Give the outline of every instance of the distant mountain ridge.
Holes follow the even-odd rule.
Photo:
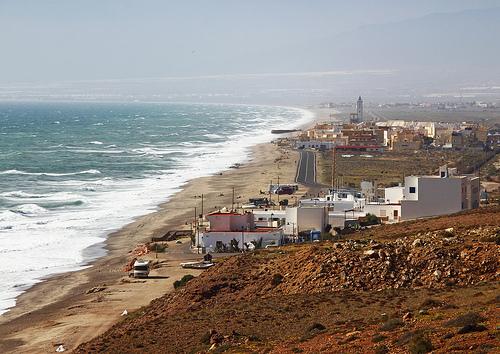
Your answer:
[[[470,10],[454,13],[437,13],[418,18],[392,23],[368,25],[353,31],[334,36],[328,41],[328,45],[321,45],[318,53],[320,58],[329,58],[330,60],[319,63],[323,66],[331,63],[341,67],[354,68],[389,68],[393,69],[414,68],[434,68],[438,66],[442,69],[461,69],[480,70],[489,69],[499,72],[498,58],[500,54],[500,8]]]

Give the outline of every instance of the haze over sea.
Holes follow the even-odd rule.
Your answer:
[[[49,275],[81,268],[89,261],[105,254],[102,242],[108,234],[139,216],[156,209],[158,204],[165,201],[190,179],[216,173],[248,158],[249,146],[272,140],[270,129],[298,127],[313,118],[311,113],[300,109],[285,107],[214,104],[145,103],[65,103],[43,102],[32,103],[0,102],[0,270],[0,314],[15,305],[15,298],[30,286]]]

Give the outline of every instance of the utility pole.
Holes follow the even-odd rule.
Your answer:
[[[336,171],[336,146],[333,146],[332,153],[332,164],[331,175],[332,173],[331,182],[331,187],[333,191],[335,189]]]
[[[203,220],[204,210],[204,196],[205,195],[201,194],[201,214]]]
[[[280,209],[279,200],[279,195],[280,197],[279,191],[280,193],[279,180],[279,176],[278,174],[277,189],[277,195],[278,209]]]
[[[197,209],[198,208],[194,207],[194,222],[193,226],[194,230],[193,229],[195,237],[197,237],[197,252],[199,255],[199,246],[200,248],[199,239],[198,224],[198,220]]]
[[[270,181],[269,192],[269,205],[272,209],[272,180]]]
[[[232,206],[231,211],[234,211],[234,203],[235,193],[235,189],[233,186],[232,191]]]

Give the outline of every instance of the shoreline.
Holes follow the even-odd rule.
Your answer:
[[[255,195],[270,182],[273,176],[293,182],[295,174],[296,152],[283,150],[270,142],[252,146],[246,160],[239,169],[228,169],[219,174],[196,178],[183,185],[181,190],[169,197],[167,201],[160,204],[157,211],[141,216],[120,229],[109,234],[104,242],[105,256],[89,261],[83,269],[49,276],[31,287],[17,298],[16,305],[0,317],[0,351],[30,351],[34,349],[54,350],[54,343],[64,343],[67,349],[71,349],[103,332],[120,319],[120,314],[126,307],[129,312],[147,304],[152,300],[164,294],[172,289],[172,283],[183,275],[194,272],[184,270],[177,265],[180,261],[200,258],[186,250],[185,240],[183,245],[171,245],[172,249],[160,260],[166,265],[160,267],[154,284],[148,281],[146,285],[134,281],[129,283],[123,281],[125,273],[121,270],[127,261],[131,249],[153,236],[163,235],[168,229],[174,229],[191,219],[193,214],[192,209],[199,201],[191,197],[204,193],[206,210],[214,210],[230,204],[231,187],[244,181],[244,185],[236,189],[238,196],[237,203]],[[314,113],[304,126],[310,126],[323,118]],[[96,295],[87,291],[100,286],[106,289]],[[275,159],[284,159],[287,163],[280,162],[279,166],[275,163]]]
[[[233,165],[247,162],[251,153],[252,146],[270,141],[275,138],[270,131],[252,127],[244,134],[237,134],[234,138],[230,136],[225,142],[208,144],[207,150],[208,154],[216,153],[217,160],[203,167],[197,168],[192,171],[183,167],[172,169],[165,175],[152,174],[133,181],[130,192],[121,193],[119,188],[112,190],[112,197],[118,196],[124,203],[120,206],[109,197],[105,197],[102,193],[95,194],[91,197],[77,195],[85,202],[85,198],[99,198],[103,204],[101,213],[94,214],[98,223],[87,228],[93,231],[87,234],[92,237],[92,241],[86,241],[82,238],[82,245],[73,249],[83,257],[77,257],[57,267],[43,269],[44,263],[39,265],[39,272],[26,274],[16,273],[0,297],[0,315],[16,306],[16,300],[25,290],[49,277],[68,272],[79,270],[106,254],[105,242],[110,234],[133,222],[145,214],[159,210],[161,205],[169,200],[171,196],[179,191],[192,179],[219,173],[229,168]],[[289,123],[285,120],[290,119],[293,127],[302,126],[313,119],[314,114],[303,107],[275,106],[286,110],[279,110],[278,120],[281,126]],[[79,218],[87,219],[85,207],[81,210],[75,210],[75,221]],[[111,215],[111,219],[101,218],[99,214]],[[228,106],[239,106],[247,107],[247,104],[232,104]],[[124,185],[128,191],[128,182],[117,182]],[[252,105],[258,107],[274,107],[269,105]],[[137,102],[121,102],[134,106]],[[198,161],[198,159],[190,154],[189,158]],[[275,124],[275,119],[271,119],[271,127]],[[227,106],[223,104],[214,104],[218,106]],[[203,103],[197,104],[201,106],[207,106]],[[131,208],[122,206],[130,204]],[[20,258],[15,262],[23,262]],[[28,236],[25,242],[30,242]],[[66,103],[78,103],[72,101]],[[137,195],[131,199],[131,195]],[[17,280],[23,280],[22,284]],[[201,161],[203,166],[206,162]],[[157,102],[163,104],[167,102]],[[175,180],[171,178],[170,173]]]

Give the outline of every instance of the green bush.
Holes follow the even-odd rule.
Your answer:
[[[389,353],[389,350],[386,345],[380,345],[374,348],[375,352],[375,354],[385,354]]]
[[[282,283],[283,279],[283,276],[280,274],[274,274],[272,280],[272,285],[275,286],[276,286]]]
[[[425,336],[421,334],[415,336],[410,340],[409,347],[410,353],[415,354],[424,354],[429,352],[433,350],[433,347],[431,341]]]
[[[391,331],[403,326],[404,324],[402,320],[398,319],[390,319],[384,323],[380,328],[381,331]]]
[[[373,225],[380,224],[380,221],[378,217],[377,216],[373,214],[367,213],[365,219],[366,217],[366,225]]]
[[[460,334],[463,334],[475,332],[479,332],[486,331],[487,329],[485,326],[477,324],[469,324],[464,326],[456,333]]]
[[[485,321],[485,318],[479,314],[474,312],[470,312],[459,316],[452,320],[447,321],[444,326],[451,327],[463,327],[469,325],[475,325],[481,322]]]
[[[175,281],[173,285],[175,289],[177,289],[184,286],[185,284],[194,278],[195,278],[193,275],[189,274],[184,276],[179,280]]]
[[[443,306],[443,302],[436,300],[432,298],[428,298],[422,302],[419,307],[422,309],[424,309],[428,310],[428,309],[441,307]]]
[[[384,336],[377,333],[373,335],[372,340],[373,343],[377,343],[382,341],[386,339],[387,337]]]

